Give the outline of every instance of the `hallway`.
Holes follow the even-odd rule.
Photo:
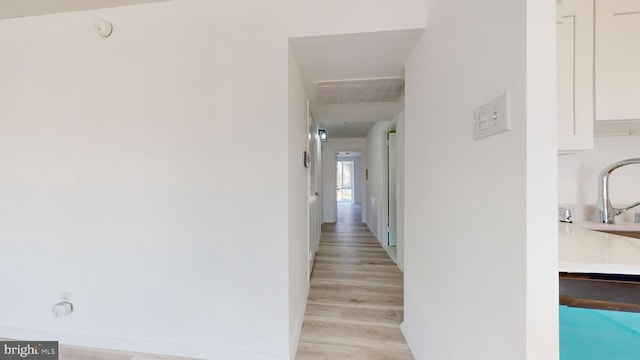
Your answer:
[[[338,203],[338,218],[336,224],[323,224],[319,249],[316,258],[311,279],[311,286],[296,359],[300,360],[309,359],[413,359],[405,340],[399,328],[403,315],[403,275],[361,219],[361,206],[348,203]]]

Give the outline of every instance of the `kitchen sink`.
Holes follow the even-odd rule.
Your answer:
[[[588,230],[604,233],[640,239],[640,223],[622,221],[618,223],[612,224],[604,224],[591,221],[577,220],[573,222],[572,226]]]
[[[631,231],[611,230],[594,230],[600,232],[617,235],[622,236],[630,237],[640,239],[640,231]]]

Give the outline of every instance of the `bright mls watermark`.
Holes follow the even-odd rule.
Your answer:
[[[0,341],[0,360],[19,359],[25,359],[29,360],[33,359],[44,360],[59,360],[58,353],[59,345],[57,341]]]

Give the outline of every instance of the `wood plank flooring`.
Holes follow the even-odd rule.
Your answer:
[[[80,347],[59,344],[59,360],[199,360],[197,359],[151,354],[121,351]],[[10,341],[15,339],[0,338],[0,340],[6,341]]]
[[[403,277],[396,265],[365,225],[361,223],[360,207],[349,204],[339,204],[338,221],[334,224],[323,224],[320,244],[312,274],[310,291],[296,359],[300,360],[313,359],[414,359],[399,328],[403,315]]]
[[[85,348],[60,345],[60,351],[59,360],[197,360],[188,358],[149,354],[97,349]]]

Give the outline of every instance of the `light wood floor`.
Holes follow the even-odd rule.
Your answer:
[[[109,350],[69,346],[60,344],[59,347],[59,360],[198,360],[196,359],[150,354]],[[0,338],[0,340],[12,340],[14,339]]]
[[[310,291],[296,359],[300,360],[311,359],[414,359],[399,328],[403,316],[403,277],[396,265],[365,225],[361,223],[360,207],[349,204],[339,204],[338,221],[334,224],[323,224],[320,244],[312,274]]]
[[[60,345],[60,354],[59,359],[62,360],[197,360],[195,359],[158,355],[106,350],[75,347]]]

